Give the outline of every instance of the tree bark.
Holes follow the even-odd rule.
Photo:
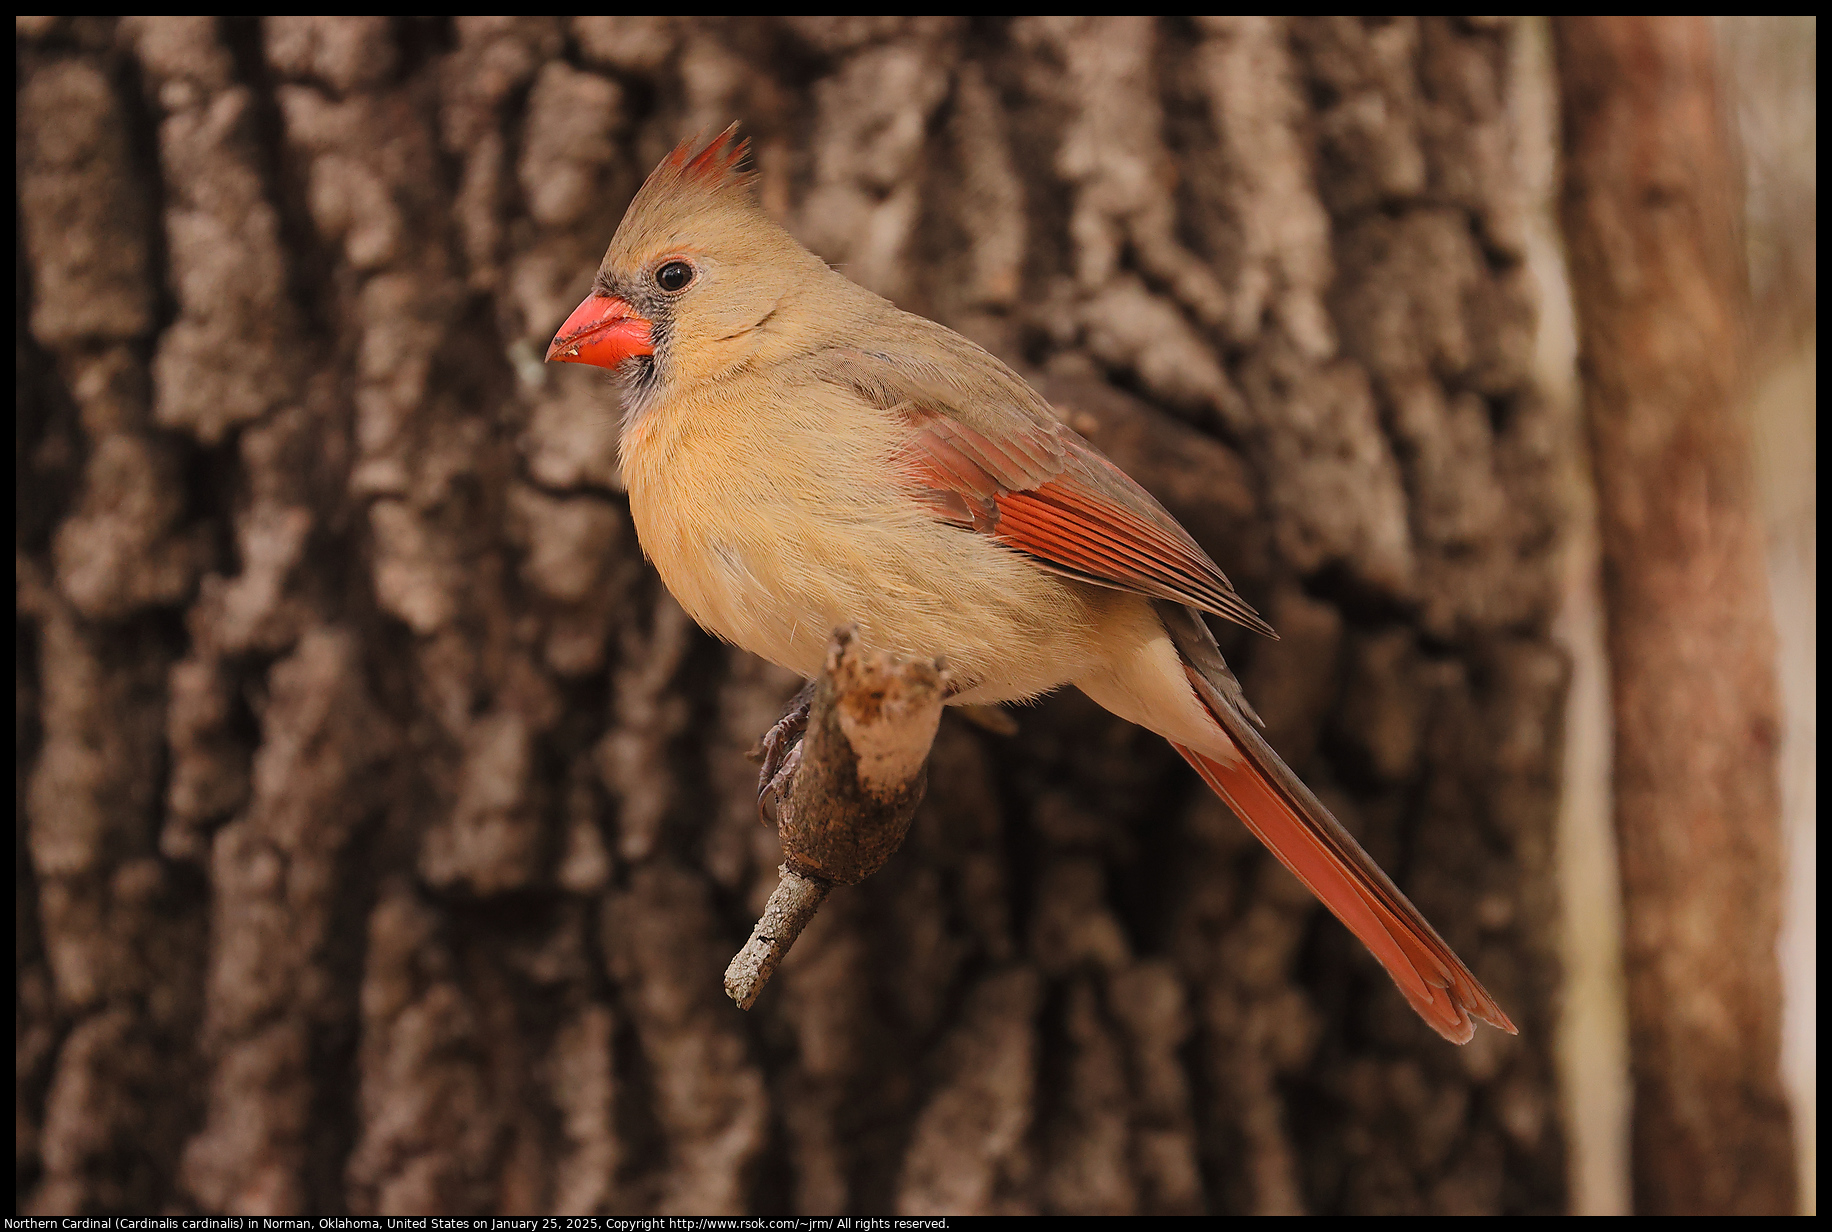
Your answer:
[[[1748,348],[1749,293],[1740,242],[1738,176],[1716,90],[1715,45],[1708,20],[1632,17],[1555,20],[1567,165],[1562,209],[1580,331],[1580,369],[1598,487],[1615,729],[1615,809],[1624,893],[1633,1093],[1633,1175],[1636,1210],[1650,1214],[1794,1213],[1795,1184],[1789,1112],[1779,1079],[1781,988],[1775,947],[1781,902],[1776,661],[1761,532],[1738,415]]]
[[[1551,1049],[1557,988],[1551,848],[1565,664],[1547,634],[1556,591],[1557,465],[1573,446],[1530,377],[1533,312],[1512,143],[1507,22],[1100,19],[19,19],[19,1189],[31,1211],[303,1213],[1550,1212],[1564,1204]],[[945,717],[908,843],[870,882],[836,889],[748,1015],[725,999],[719,979],[775,884],[781,846],[757,821],[751,747],[797,682],[696,632],[643,563],[617,481],[614,398],[599,373],[538,363],[647,170],[681,137],[741,119],[754,139],[764,205],[855,280],[969,334],[1032,375],[1074,425],[1166,502],[1284,637],[1222,636],[1275,743],[1483,978],[1523,1031],[1450,1048],[1414,1017],[1374,961],[1238,826],[1163,744],[1069,692],[1018,713],[1016,736]]]

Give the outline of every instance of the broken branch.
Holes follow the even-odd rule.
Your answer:
[[[855,884],[880,868],[902,844],[926,784],[925,768],[946,694],[946,676],[940,662],[912,662],[862,648],[853,629],[835,632],[821,677],[817,680],[798,765],[786,786],[777,787],[779,830],[785,855],[778,884],[746,944],[727,967],[725,991],[742,1008],[749,1008],[834,884]]]

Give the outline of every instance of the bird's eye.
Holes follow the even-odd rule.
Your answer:
[[[662,265],[655,273],[655,281],[663,291],[672,293],[681,291],[692,281],[695,271],[691,265],[682,261],[671,261]]]

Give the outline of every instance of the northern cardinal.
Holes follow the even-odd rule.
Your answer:
[[[1200,611],[1272,633],[1203,550],[1149,494],[1057,418],[1020,376],[979,346],[856,285],[797,242],[758,206],[735,125],[707,143],[683,142],[649,176],[617,228],[588,296],[562,325],[545,358],[615,369],[625,388],[620,453],[634,522],[644,550],[687,613],[715,635],[811,679],[821,671],[830,630],[850,622],[866,645],[905,656],[946,659],[959,705],[1026,699],[1070,683],[1111,712],[1165,736],[1261,841],[1374,953],[1419,1015],[1450,1041],[1469,1041],[1475,1016],[1513,1034],[1510,1021],[1434,929],[1269,746]]]

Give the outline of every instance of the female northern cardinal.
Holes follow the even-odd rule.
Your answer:
[[[1199,546],[1151,496],[1063,423],[1017,374],[979,346],[854,284],[799,244],[757,205],[735,125],[695,152],[691,141],[674,150],[645,181],[613,238],[588,297],[560,328],[546,359],[615,369],[626,387],[621,453],[633,518],[644,550],[684,609],[713,634],[812,679],[822,668],[830,630],[851,622],[866,645],[911,657],[944,657],[957,684],[953,704],[1025,699],[1070,682],[1109,711],[1165,736],[1250,829],[1370,948],[1420,1015],[1450,1041],[1469,1041],[1473,1015],[1512,1033],[1515,1027],[1431,926],[1257,733],[1254,716],[1199,611],[1271,633]]]

